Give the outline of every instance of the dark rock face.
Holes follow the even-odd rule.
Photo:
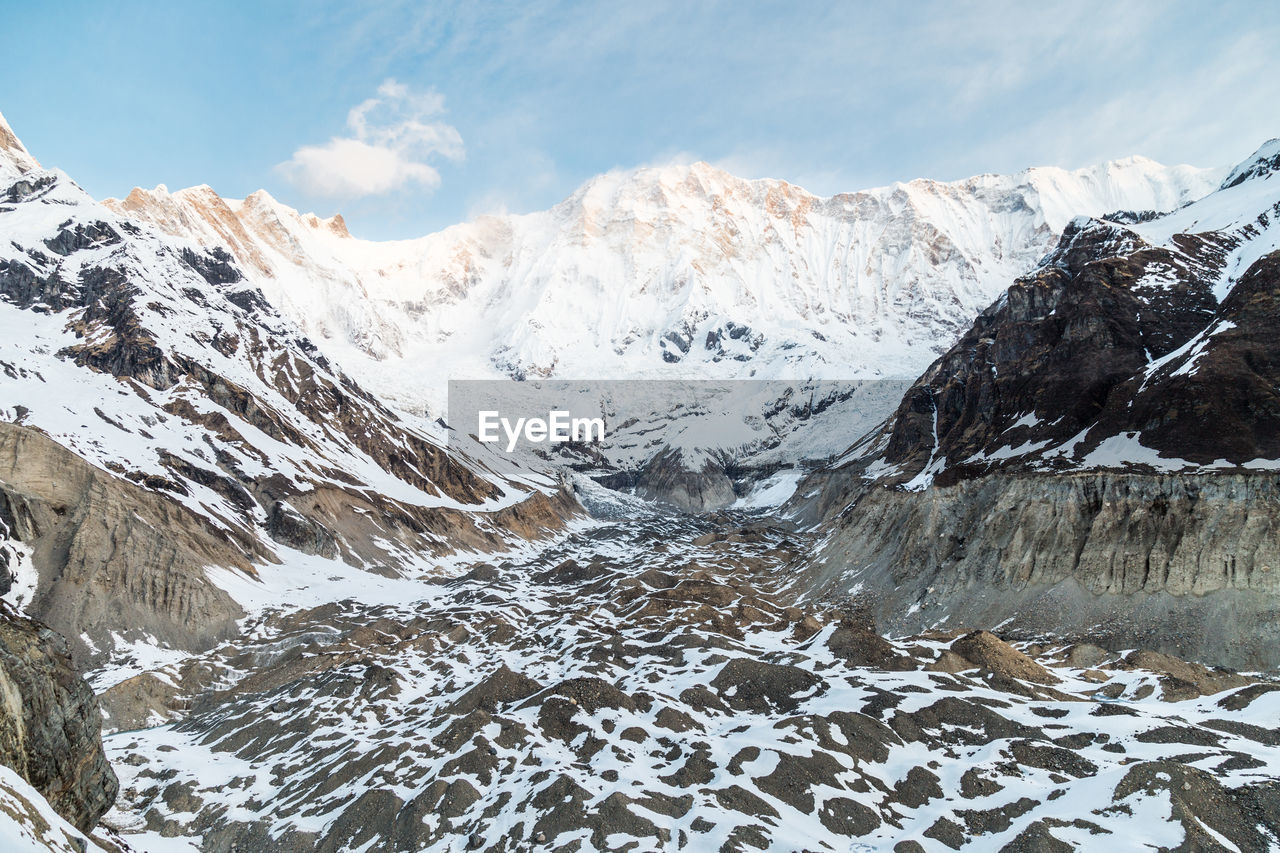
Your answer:
[[[7,543],[0,542],[0,596],[6,595],[11,590],[16,579],[16,569],[19,557],[13,546]],[[8,529],[3,524],[3,513],[0,511],[0,536],[8,536]]]
[[[4,198],[8,203],[17,203],[38,196],[47,190],[57,182],[57,176],[50,174],[44,174],[21,178],[6,190]]]
[[[733,482],[722,466],[710,460],[705,461],[699,470],[693,470],[686,466],[679,450],[667,450],[651,459],[638,474],[634,484],[638,492],[648,499],[670,504],[690,512],[703,512],[721,509],[733,503],[736,498]]]
[[[335,558],[338,554],[337,546],[332,534],[320,525],[304,517],[284,501],[275,501],[265,527],[272,539],[307,554],[319,555],[328,558]]]
[[[121,240],[120,236],[111,226],[104,222],[80,223],[72,227],[69,221],[60,227],[56,236],[43,241],[46,247],[54,253],[65,257],[79,250],[118,244]]]
[[[119,377],[130,377],[151,388],[166,390],[177,384],[181,375],[181,369],[169,359],[146,328],[133,303],[138,295],[125,273],[115,268],[92,267],[81,274],[79,294],[83,311],[78,322],[78,330],[89,342],[68,347],[64,353],[81,365]],[[108,335],[92,334],[99,329],[108,330]]]
[[[1253,264],[1224,300],[1202,345],[1162,366],[1145,386],[1132,393],[1132,405],[1122,412],[1117,404],[1108,413],[1102,425],[1118,431],[1140,431],[1146,444],[1192,462],[1210,464],[1221,458],[1236,465],[1259,457],[1271,459],[1280,457],[1280,335],[1275,334],[1280,313],[1280,251]]]
[[[200,274],[208,283],[216,285],[234,284],[244,279],[242,275],[234,265],[234,260],[228,252],[220,247],[216,247],[203,254],[184,248],[181,253],[182,260]]]
[[[739,658],[731,661],[711,680],[711,685],[728,705],[737,710],[764,712],[775,711],[790,713],[797,709],[802,698],[808,698],[822,682],[811,673],[796,667]]]
[[[115,800],[119,784],[101,749],[99,707],[92,692],[73,667],[63,639],[41,623],[15,614],[8,606],[0,602],[0,761],[15,770],[44,796],[59,814],[83,832],[89,832]]]
[[[1185,238],[1182,252],[1145,245],[1138,236],[1108,223],[1087,228],[1074,223],[1045,267],[1014,284],[908,392],[889,427],[883,460],[902,469],[892,482],[906,482],[932,463],[945,462],[932,483],[946,485],[1001,469],[1025,469],[1030,459],[1016,455],[1001,461],[1000,449],[1025,445],[1058,446],[1076,438],[1071,454],[1033,457],[1046,468],[1069,468],[1108,437],[1127,432],[1142,433],[1144,447],[1193,462],[1242,461],[1280,456],[1279,339],[1270,334],[1280,292],[1280,258],[1265,258],[1254,265],[1220,306],[1211,287],[1235,238],[1220,233]],[[1177,354],[1200,336],[1206,340],[1203,349]],[[1148,365],[1166,356],[1172,357],[1148,375]],[[1210,336],[1206,333],[1227,323],[1235,328]]]

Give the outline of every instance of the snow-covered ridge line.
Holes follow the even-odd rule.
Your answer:
[[[137,190],[107,206],[206,246],[225,245],[269,300],[360,381],[409,411],[439,414],[447,379],[551,376],[569,378],[910,378],[928,364],[1010,280],[1033,267],[1073,216],[1127,211],[1172,210],[1215,189],[1226,170],[1170,166],[1135,157],[1083,169],[1033,168],[1011,176],[985,175],[948,183],[922,180],[822,198],[784,181],[740,179],[705,163],[615,171],[594,178],[552,209],[518,216],[486,216],[419,239],[381,243],[351,238],[340,220],[300,214],[259,191],[240,202],[221,199],[210,188]]]
[[[916,382],[871,452],[862,447],[844,458],[860,460],[868,476],[918,488],[976,478],[1000,469],[1048,472],[1095,470],[1172,473],[1264,471],[1280,469],[1280,446],[1273,421],[1275,305],[1280,286],[1280,141],[1272,140],[1239,165],[1215,192],[1162,216],[1072,218],[1058,244],[1037,269],[1020,278],[978,318],[964,336]]]

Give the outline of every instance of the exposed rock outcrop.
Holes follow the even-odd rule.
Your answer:
[[[1184,235],[1177,248],[1154,247],[1115,226],[1096,224],[1069,229],[1053,262],[1014,284],[1002,299],[976,319],[974,327],[909,390],[885,434],[883,462],[896,468],[889,482],[906,483],[929,469],[928,482],[944,485],[998,470],[1069,470],[1088,460],[1091,467],[1189,467],[1193,465],[1234,465],[1280,457],[1280,347],[1272,331],[1280,309],[1280,252],[1255,261],[1220,305],[1212,290],[1238,237],[1229,233]],[[1259,216],[1265,222],[1277,212],[1269,210]]]
[[[1264,474],[1226,474],[1194,477],[1093,472],[1061,475],[994,475],[919,492],[880,488],[869,490],[850,507],[809,577],[818,588],[833,593],[858,583],[884,629],[895,632],[925,629],[947,615],[951,625],[997,626],[1018,636],[1049,632],[1119,648],[1145,646],[1179,655],[1242,668],[1280,667],[1280,477]]]
[[[119,784],[102,751],[98,703],[89,687],[74,668],[63,639],[47,627],[13,612],[8,606],[0,602],[0,762],[13,769],[49,802],[56,812],[84,833],[90,832],[115,799]]]
[[[722,465],[711,459],[702,460],[700,468],[692,469],[686,466],[681,451],[668,449],[651,459],[638,474],[636,486],[638,492],[647,499],[669,504],[688,512],[704,512],[722,509],[732,504],[737,498],[733,482]]]
[[[1059,679],[1042,666],[995,635],[987,631],[975,631],[956,640],[951,647],[951,651],[980,667],[1010,678],[1015,678],[1039,684],[1057,684]]]
[[[167,497],[90,466],[82,459],[35,430],[0,422],[0,517],[12,536],[32,548],[32,562],[41,578],[27,610],[69,638],[74,655],[83,664],[93,655],[84,638],[105,649],[113,632],[135,640],[147,634],[180,648],[202,649],[233,633],[241,610],[229,596],[205,577],[206,566],[220,566],[252,573],[250,558],[264,556],[251,541],[217,528]]]

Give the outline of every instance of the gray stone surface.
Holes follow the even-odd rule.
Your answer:
[[[83,832],[90,832],[117,797],[118,782],[101,748],[99,705],[89,687],[73,667],[63,639],[46,626],[17,614],[0,602],[0,762],[15,770],[49,801],[55,811]]]

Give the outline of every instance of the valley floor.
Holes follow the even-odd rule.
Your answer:
[[[241,638],[201,657],[164,662],[105,689],[106,749],[121,779],[121,795],[108,819],[139,851],[636,850],[744,851],[1177,849],[1254,851],[1280,848],[1280,683],[1204,669],[1151,653],[1114,654],[1092,646],[1008,645],[989,634],[942,633],[887,641],[860,626],[855,603],[800,602],[789,589],[793,567],[814,547],[805,534],[750,516],[651,517],[578,527],[552,542],[410,583],[346,574],[316,585],[333,599],[262,608]],[[97,673],[99,688],[130,672]]]

